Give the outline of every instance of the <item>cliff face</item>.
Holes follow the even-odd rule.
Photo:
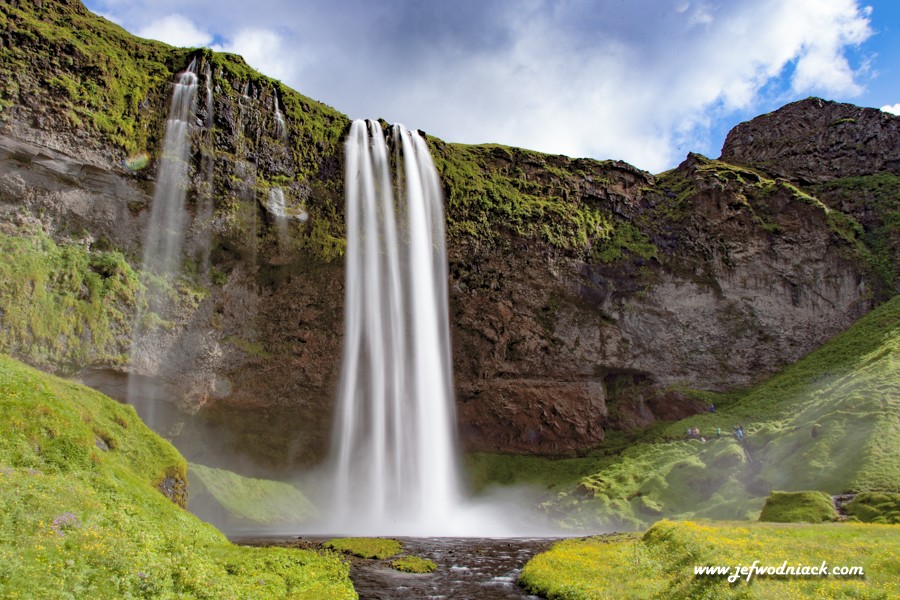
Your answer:
[[[847,326],[889,291],[878,248],[857,220],[866,211],[825,204],[796,186],[836,176],[814,134],[782,145],[791,156],[780,171],[756,171],[692,155],[675,170],[655,177],[621,162],[573,159],[496,146],[461,146],[427,138],[445,187],[449,238],[451,323],[460,433],[467,449],[549,453],[575,451],[600,445],[608,428],[631,429],[705,409],[689,389],[727,389],[750,384],[805,354]],[[104,352],[94,350],[91,321],[62,343],[57,332],[30,330],[0,348],[26,357],[29,344],[47,348],[29,360],[49,369],[76,371],[93,384],[116,395],[126,370],[151,377],[173,403],[200,417],[168,433],[203,454],[203,434],[223,438],[265,464],[314,463],[325,454],[340,360],[343,300],[343,223],[342,139],[348,118],[252,71],[235,56],[173,49],[134,38],[70,2],[1,4],[4,85],[0,99],[0,233],[13,239],[46,234],[63,247],[94,257],[121,251],[134,267],[139,267],[171,79],[194,58],[213,101],[201,93],[192,135],[190,210],[183,275],[167,289],[174,302],[159,318],[162,341],[127,356],[131,322],[120,318]],[[897,118],[839,123],[851,140],[897,130]],[[757,165],[750,138],[744,123],[725,145],[730,162]],[[810,118],[800,103],[773,114],[764,130],[793,132],[797,121]],[[270,194],[281,189],[289,210],[309,218],[289,222],[286,236],[274,218]],[[106,304],[132,310],[148,290],[121,292],[116,288],[101,296]],[[6,298],[0,314],[0,330],[10,330],[15,299]],[[826,162],[821,179],[796,166]],[[888,152],[858,162],[889,165]],[[134,81],[127,90],[112,80],[115,72]],[[286,122],[286,136],[276,127],[276,106]],[[59,273],[47,287],[58,295]],[[73,299],[88,306],[93,294]]]
[[[737,126],[726,137],[720,161],[756,167],[770,174],[804,184],[820,183],[835,179],[886,172],[900,175],[900,119],[881,110],[828,101],[817,98],[810,98],[786,105],[775,112],[760,116]]]

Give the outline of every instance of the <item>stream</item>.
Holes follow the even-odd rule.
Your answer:
[[[403,553],[430,559],[438,565],[436,571],[429,574],[413,574],[396,571],[390,567],[390,560],[371,560],[348,557],[351,563],[351,578],[361,600],[447,599],[464,600],[538,599],[515,584],[523,565],[536,554],[547,549],[557,540],[549,538],[401,538]],[[259,546],[280,546],[318,549],[327,538],[297,538],[289,540],[270,538],[249,538],[233,540],[241,544]]]

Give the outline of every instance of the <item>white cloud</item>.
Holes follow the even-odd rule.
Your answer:
[[[699,2],[684,6],[684,12],[671,11],[668,21],[648,23],[648,28],[667,31],[669,35],[643,39],[616,37],[614,30],[589,40],[560,25],[567,19],[579,19],[579,13],[566,15],[565,10],[579,7],[578,2],[558,5],[552,15],[511,14],[511,43],[486,55],[469,55],[459,63],[446,65],[409,86],[396,86],[392,98],[382,98],[378,91],[365,99],[374,110],[390,108],[389,118],[401,118],[441,137],[472,142],[492,141],[570,155],[622,159],[654,172],[668,168],[683,158],[687,151],[709,148],[709,129],[718,116],[753,107],[765,86],[788,71],[789,64],[796,64],[790,84],[793,94],[826,93],[855,93],[860,88],[843,53],[844,45],[862,42],[870,33],[866,19],[850,0],[771,0],[730,4],[727,9]]]
[[[881,110],[892,114],[900,116],[900,103],[892,105],[886,105],[881,107]]]
[[[158,40],[179,47],[198,47],[207,46],[212,40],[213,36],[207,32],[198,29],[190,19],[180,14],[171,14],[153,21],[134,32],[140,37]]]
[[[270,30],[262,29],[244,29],[238,31],[230,40],[220,45],[214,45],[213,50],[233,53],[241,55],[249,65],[271,77],[281,80],[289,80],[296,72],[291,53],[286,50],[284,40],[276,33]]]

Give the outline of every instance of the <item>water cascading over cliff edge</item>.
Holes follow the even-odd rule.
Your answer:
[[[187,218],[185,202],[189,180],[190,127],[196,110],[198,79],[196,71],[196,62],[192,61],[186,70],[180,73],[174,86],[170,111],[166,127],[157,181],[154,192],[142,263],[143,271],[169,279],[178,273],[181,267],[183,241]],[[144,421],[158,432],[162,425],[157,416],[157,389],[135,371],[155,372],[159,370],[158,362],[163,359],[159,350],[159,328],[145,323],[147,314],[165,312],[167,299],[164,293],[150,293],[146,310],[139,310],[135,317],[130,356],[132,367],[128,380],[127,399],[138,411]],[[142,352],[140,348],[151,349]]]
[[[346,145],[346,218],[347,234],[344,345],[343,362],[336,417],[334,449],[335,503],[333,527],[346,531],[408,533],[448,530],[461,502],[449,340],[447,278],[442,190],[427,147],[420,135],[396,124],[390,130],[389,143],[379,123],[359,120],[353,122]]]

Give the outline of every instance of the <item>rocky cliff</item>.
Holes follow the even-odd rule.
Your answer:
[[[0,278],[20,292],[0,298],[0,348],[53,371],[79,372],[87,382],[119,396],[125,372],[151,378],[170,404],[196,417],[176,417],[168,434],[195,460],[204,452],[203,436],[217,437],[268,466],[317,462],[325,453],[341,352],[343,268],[342,138],[350,122],[345,116],[249,69],[239,57],[142,41],[85,10],[78,1],[8,2],[0,5],[0,242],[23,250],[5,254]],[[812,186],[878,173],[832,169],[828,147],[897,131],[897,117],[859,118],[859,108],[836,104],[825,120],[813,118],[802,102],[735,129],[719,162],[691,154],[677,169],[655,176],[621,162],[573,159],[506,147],[458,145],[427,137],[445,188],[449,240],[451,323],[460,435],[467,449],[562,454],[601,445],[607,428],[631,429],[705,409],[691,390],[722,390],[748,385],[806,354],[891,293],[897,188],[878,191],[878,212],[847,186],[831,188],[825,204]],[[171,81],[194,59],[204,88],[193,127],[189,230],[182,275],[170,283],[138,276]],[[131,315],[150,293],[167,293],[173,302],[157,319],[161,343],[129,352]],[[18,265],[26,254],[37,262],[50,250],[73,260],[43,261],[45,276],[37,286]],[[309,218],[291,220],[285,236],[274,215],[270,194],[282,191],[289,210]],[[765,136],[798,129],[808,134],[780,142],[787,160],[765,154]],[[874,147],[856,162],[896,169],[896,156]],[[38,292],[49,298],[40,316],[26,312]],[[72,325],[37,326],[55,313],[74,316],[48,320]],[[19,314],[29,314],[36,326],[18,327]],[[98,345],[101,315],[108,333]],[[820,176],[803,169],[824,163]]]

